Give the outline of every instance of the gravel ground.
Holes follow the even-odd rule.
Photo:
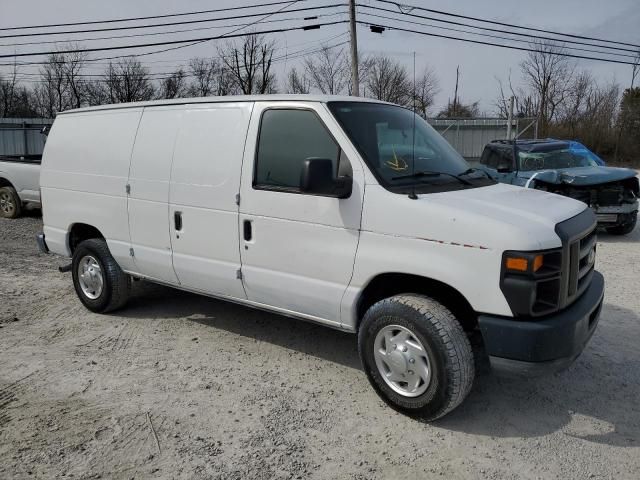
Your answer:
[[[384,405],[372,391],[359,365],[354,336],[341,332],[142,282],[135,283],[134,296],[127,309],[107,316],[92,314],[81,306],[71,285],[71,274],[56,271],[66,260],[37,253],[34,236],[42,227],[37,210],[28,217],[0,223],[0,478],[212,478],[237,479],[308,478],[382,479],[405,478],[488,478],[529,479],[640,478],[640,279],[640,227],[627,237],[599,236],[597,264],[608,282],[601,322],[590,344],[572,367],[561,374],[536,380],[506,380],[484,373],[477,377],[472,393],[460,408],[432,425],[402,416]]]

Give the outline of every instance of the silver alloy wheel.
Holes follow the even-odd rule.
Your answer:
[[[0,208],[5,214],[10,216],[14,214],[15,210],[15,205],[13,197],[8,191],[4,191],[0,193]]]
[[[78,281],[83,292],[86,297],[93,300],[97,299],[101,294],[103,289],[104,283],[103,273],[100,265],[94,257],[90,255],[86,255],[79,260],[77,272]]]
[[[431,366],[426,350],[415,334],[405,327],[397,325],[389,325],[384,327],[377,333],[374,343],[374,356],[377,367],[384,380],[393,391],[405,397],[417,397],[426,391],[429,385],[431,376]]]

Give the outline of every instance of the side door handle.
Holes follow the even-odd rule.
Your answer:
[[[243,225],[243,236],[245,241],[251,241],[252,239],[252,222],[249,220],[244,220]]]
[[[181,231],[183,223],[182,222],[182,212],[178,211],[174,211],[174,222],[175,230],[177,231]]]

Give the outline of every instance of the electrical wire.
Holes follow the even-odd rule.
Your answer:
[[[197,11],[147,16],[112,19],[88,21],[65,23],[54,24],[34,25],[14,27],[1,27],[0,31],[29,29],[42,28],[49,28],[65,26],[88,25],[92,24],[124,22],[173,17],[196,15],[208,13],[217,13],[227,11],[235,11],[245,9],[256,8],[280,5],[290,3],[289,0],[270,2],[266,3],[242,6]],[[308,1],[306,0],[298,0],[301,1]]]
[[[139,34],[123,35],[66,40],[57,40],[34,42],[27,42],[7,44],[0,44],[0,47],[7,47],[31,45],[58,44],[73,42],[82,42],[102,40],[108,40],[158,35],[164,35],[197,31],[203,31],[233,27],[252,26],[255,22],[250,23],[223,25],[168,31],[154,32]],[[305,20],[310,17],[289,17],[289,18],[265,20],[258,23],[275,23],[287,21],[296,21]],[[314,19],[333,17],[347,12],[336,12],[334,13],[315,15]]]
[[[178,25],[212,22],[230,20],[234,20],[242,18],[249,18],[269,14],[278,13],[277,12],[265,12],[214,18],[187,20],[183,21],[140,25],[102,28],[54,32],[43,32],[27,33],[7,35],[0,35],[2,39],[7,38],[26,37],[50,35],[72,34],[83,33],[93,33],[109,31],[116,31],[136,29],[162,27]],[[316,10],[320,10],[345,6],[340,3],[329,4],[315,7],[303,7],[286,11],[291,13]],[[295,0],[296,2],[305,0]]]
[[[580,45],[634,53],[638,54],[638,50],[621,47],[617,47],[606,45],[600,45],[592,43],[573,40],[555,38],[519,32],[506,31],[502,29],[498,29],[454,21],[402,11],[397,11],[381,7],[373,7],[361,4],[357,4],[358,7],[371,9],[390,13],[433,21],[446,24],[466,27],[486,31],[502,34],[507,34],[536,40],[555,41]],[[417,10],[422,8],[415,7]]]
[[[366,12],[360,12],[361,15],[369,16],[379,18],[417,25],[425,27],[457,32],[486,37],[522,43],[531,45],[531,40],[525,40],[517,38],[512,38],[496,35],[449,27],[435,25],[403,19],[395,18],[389,16],[374,14]],[[611,52],[581,48],[581,47],[566,46],[562,44],[555,44],[549,44],[554,47],[586,52],[625,57],[630,58],[637,58],[637,55]],[[385,11],[390,11],[386,9],[381,9]]]
[[[528,30],[560,36],[564,36],[572,38],[597,41],[607,43],[623,45],[640,48],[640,45],[636,44],[580,35],[567,33],[558,32],[550,30],[529,27],[476,17],[469,16],[438,10],[407,4],[402,4],[398,2],[390,0],[374,0],[378,2],[395,5],[400,11],[400,13],[406,13],[405,10],[419,10],[437,14],[447,16],[480,22],[520,29]]]
[[[402,31],[410,33],[414,33],[427,36],[447,39],[471,43],[504,48],[515,50],[531,52],[539,52],[539,50],[534,48],[519,47],[510,45],[500,44],[472,39],[468,39],[433,33],[426,32],[395,26],[375,24],[373,25],[378,26],[391,30]],[[636,65],[636,63],[619,60],[585,56],[559,52],[549,52],[550,54],[558,56],[590,60],[601,61],[611,63],[630,65]],[[366,26],[372,26],[371,23],[357,20],[356,23]]]

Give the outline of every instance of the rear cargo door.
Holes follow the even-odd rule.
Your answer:
[[[248,102],[190,105],[185,107],[174,149],[170,183],[169,210],[170,231],[173,250],[173,265],[181,285],[189,289],[205,293],[243,299],[247,298],[239,275],[240,265],[237,196],[239,192],[241,166],[246,136],[253,104]]]

